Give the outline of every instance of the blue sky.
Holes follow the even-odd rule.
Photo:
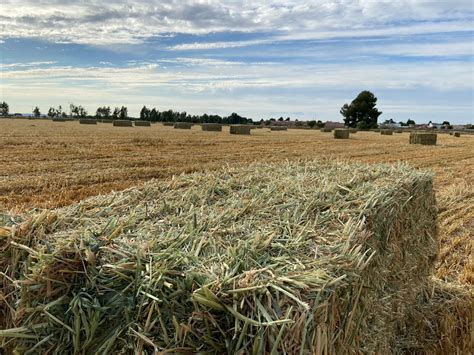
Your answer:
[[[212,113],[227,115],[234,111],[256,119],[282,116],[303,119],[340,120],[339,108],[363,90],[371,90],[379,98],[378,105],[383,114],[379,120],[392,118],[398,121],[411,118],[418,122],[449,120],[453,123],[474,123],[474,9],[472,0],[433,1],[417,0],[384,1],[365,0],[311,1],[145,1],[141,0],[105,2],[95,1],[17,1],[3,0],[0,18],[1,100],[8,101],[12,112],[30,112],[37,104],[44,113],[51,106],[67,106],[71,103],[83,105],[92,114],[98,106],[127,106],[131,115],[137,115],[143,104],[161,110],[173,109],[193,114]]]

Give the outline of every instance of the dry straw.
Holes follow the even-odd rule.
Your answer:
[[[118,127],[131,127],[133,126],[133,122],[130,120],[114,120],[113,122],[113,126]]]
[[[349,139],[349,137],[350,133],[348,129],[335,129],[334,132],[334,138],[339,139]]]
[[[245,135],[250,135],[251,127],[250,125],[231,125],[230,128],[230,134]]]
[[[203,123],[201,126],[202,130],[205,131],[222,131],[222,125],[217,123]]]
[[[95,125],[97,124],[97,120],[95,119],[80,119],[79,122],[81,124],[90,124]]]
[[[0,338],[7,352],[66,353],[129,353],[150,354],[160,352],[323,354],[344,353],[389,353],[398,348],[423,353],[417,344],[401,340],[419,339],[417,331],[432,331],[420,318],[417,327],[409,316],[430,306],[432,285],[430,278],[437,249],[436,232],[436,209],[431,175],[407,167],[338,163],[296,162],[281,164],[261,164],[177,177],[169,182],[150,182],[142,187],[86,200],[76,205],[25,217],[25,221],[5,228],[0,237],[0,260],[3,301],[0,305]],[[452,321],[440,324],[439,334],[458,346],[466,330]],[[451,297],[453,317],[461,306]],[[437,343],[448,341],[441,336]]]
[[[192,127],[192,123],[188,122],[175,122],[174,124],[174,128],[177,129],[191,129]]]
[[[135,126],[138,127],[150,127],[151,125],[150,121],[141,120],[137,120],[136,122],[135,120]]]
[[[409,142],[411,144],[434,145],[436,145],[437,139],[437,134],[435,133],[421,132],[412,132],[410,133]]]

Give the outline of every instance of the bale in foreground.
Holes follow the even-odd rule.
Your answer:
[[[335,129],[334,132],[334,138],[339,139],[349,139],[349,137],[350,133],[348,129]]]
[[[131,127],[133,126],[133,122],[130,120],[114,120],[113,122],[113,126],[116,127]]]
[[[188,122],[175,122],[174,124],[174,128],[177,129],[191,129],[192,127],[192,123]]]
[[[155,353],[160,351],[230,353],[389,353],[397,345],[399,330],[406,329],[406,316],[428,283],[437,249],[436,234],[436,211],[431,175],[403,166],[395,167],[357,164],[308,162],[304,163],[262,164],[207,173],[183,175],[168,182],[151,182],[142,187],[86,200],[76,205],[31,216],[0,237],[0,263],[4,302],[0,304],[0,340],[11,351],[74,353]]]
[[[95,125],[97,124],[97,120],[95,119],[80,119],[79,122],[81,124],[91,124]]]
[[[412,132],[410,133],[409,142],[411,144],[434,145],[436,145],[437,139],[437,134],[435,133],[419,132]]]
[[[246,135],[250,135],[251,130],[251,126],[249,125],[231,125],[230,128],[230,134]]]
[[[151,126],[151,122],[150,121],[142,120],[138,120],[136,121],[135,122],[135,126],[138,127],[149,127]]]

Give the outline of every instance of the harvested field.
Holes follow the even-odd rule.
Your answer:
[[[58,123],[49,121],[38,121],[33,128],[30,120],[0,120],[0,163],[2,167],[0,178],[0,211],[25,212],[32,208],[54,208],[68,205],[90,196],[103,194],[141,184],[152,178],[165,179],[186,172],[218,169],[224,165],[239,166],[257,161],[278,162],[297,159],[336,158],[371,163],[404,161],[415,167],[431,169],[435,173],[434,186],[437,196],[439,211],[440,256],[437,266],[437,276],[442,279],[474,285],[474,259],[468,256],[473,255],[474,221],[474,156],[474,135],[462,135],[458,138],[448,135],[438,135],[437,146],[410,145],[406,134],[392,136],[388,145],[386,137],[368,132],[360,131],[342,144],[336,144],[333,136],[314,130],[290,130],[283,135],[276,135],[267,130],[254,130],[250,136],[236,136],[228,134],[229,127],[223,127],[223,133],[210,135],[197,126],[188,131],[178,131],[162,125],[153,125],[145,130],[115,129],[109,125],[85,126],[75,122]]]

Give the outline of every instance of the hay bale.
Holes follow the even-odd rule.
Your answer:
[[[231,125],[230,128],[230,134],[246,135],[250,135],[251,127],[250,125]]]
[[[324,133],[332,132],[332,129],[328,128],[321,128],[321,132],[326,132]]]
[[[192,127],[192,123],[188,122],[175,122],[173,127],[176,129],[191,129]]]
[[[136,122],[135,120],[135,126],[138,127],[150,127],[151,125],[150,121],[141,120],[137,120]]]
[[[205,131],[222,131],[222,125],[217,123],[203,123],[201,126],[202,130]]]
[[[133,127],[133,122],[130,120],[114,120],[113,122],[113,126],[116,127]]]
[[[273,131],[287,131],[288,129],[288,127],[284,126],[270,126],[270,130]]]
[[[174,126],[174,122],[163,122],[163,126]]]
[[[358,131],[358,129],[354,128],[350,128],[349,131],[351,134],[357,133]]]
[[[348,129],[335,129],[334,132],[334,138],[339,139],[349,139],[349,137],[350,133]]]
[[[57,117],[56,117],[51,120],[54,122],[66,122],[66,119]]]
[[[395,130],[395,133],[399,134],[403,133],[403,130]]]
[[[431,174],[407,167],[339,163],[288,162],[272,164],[261,164],[179,176],[167,182],[153,181],[141,187],[89,199],[71,206],[30,216],[0,239],[0,263],[4,302],[0,304],[0,337],[6,339],[7,353],[22,352],[35,346],[35,353],[72,353],[152,353],[158,351],[216,353],[283,353],[323,354],[356,353],[390,353],[418,295],[425,289],[436,255],[436,209]]]
[[[454,135],[456,137],[460,137],[460,132],[455,132]]]
[[[380,130],[381,135],[393,135],[393,130],[389,129],[384,129]]]
[[[409,142],[411,144],[434,145],[436,145],[437,139],[437,134],[435,133],[421,132],[412,132],[410,133]]]
[[[97,124],[97,120],[95,119],[80,119],[79,122],[81,124],[91,124],[95,125]]]

